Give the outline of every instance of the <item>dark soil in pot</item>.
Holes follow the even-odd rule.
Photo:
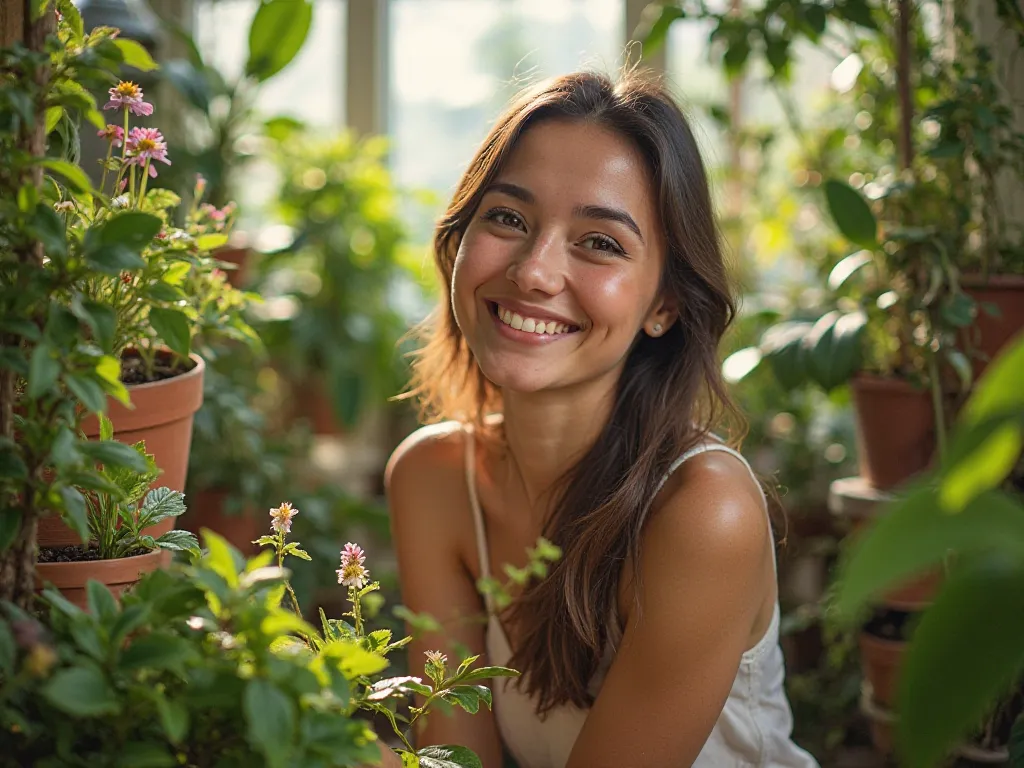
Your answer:
[[[102,559],[97,548],[93,547],[85,548],[79,545],[72,545],[59,547],[44,547],[39,550],[37,562],[42,563],[63,563],[97,561]],[[128,553],[125,557],[131,557],[145,554],[151,550],[140,547]]]

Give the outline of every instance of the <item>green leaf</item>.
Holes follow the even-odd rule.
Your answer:
[[[471,750],[465,747],[452,745],[435,745],[418,750],[416,754],[419,760],[419,768],[483,768],[481,761]]]
[[[22,349],[14,347],[7,347],[5,348],[0,348],[0,367],[13,371],[22,377],[27,378],[29,374],[29,369],[28,360]]]
[[[33,351],[30,361],[27,395],[32,399],[40,398],[51,391],[55,386],[62,367],[56,355],[56,350],[47,342],[42,342]]]
[[[168,739],[173,745],[179,745],[188,732],[189,724],[189,713],[185,704],[180,701],[169,701],[162,694],[155,698],[161,724]]]
[[[1024,558],[1024,508],[1010,496],[998,491],[987,491],[977,496],[961,511],[951,511],[942,504],[937,488],[927,478],[911,488],[904,498],[891,504],[872,526],[852,542],[839,576],[836,609],[839,614],[852,618],[871,598],[884,590],[941,563],[950,551],[964,553],[988,551],[1004,551]]]
[[[149,466],[144,455],[140,454],[134,447],[114,440],[108,439],[104,440],[80,440],[77,448],[83,453],[98,462],[110,467],[124,467],[136,473],[144,474],[148,472]]]
[[[278,687],[269,681],[259,678],[253,678],[247,683],[243,697],[243,707],[247,724],[247,733],[249,741],[263,753],[270,768],[283,768],[287,763],[287,757],[291,753],[295,727],[295,705]]]
[[[835,8],[836,14],[841,18],[872,30],[878,29],[877,25],[871,13],[871,9],[864,0],[845,0],[845,2],[838,3]]]
[[[1019,460],[1024,442],[1021,424],[1000,420],[975,427],[966,436],[958,433],[955,445],[956,455],[948,458],[941,480],[940,499],[944,506],[957,512],[979,494],[996,487],[1009,475]]]
[[[6,507],[0,511],[0,553],[7,551],[14,542],[21,527],[21,515],[20,511],[12,507]]]
[[[961,413],[961,421],[965,424],[976,424],[1005,414],[1016,415],[1024,412],[1024,388],[1019,386],[1020,371],[1024,370],[1024,335],[1019,335],[1009,347],[1003,349],[989,365],[979,381],[976,389],[965,405]]]
[[[941,315],[946,322],[957,328],[966,328],[974,322],[975,301],[963,293],[956,293],[947,297],[941,306]]]
[[[134,639],[122,654],[119,667],[126,672],[141,669],[158,670],[169,670],[182,673],[183,665],[195,656],[195,652],[184,638],[169,634],[154,632]]]
[[[196,245],[200,251],[212,251],[227,244],[228,240],[228,235],[221,233],[211,233],[202,235],[196,238]]]
[[[191,269],[191,263],[180,261],[170,265],[161,277],[162,281],[170,285],[176,286],[181,284]]]
[[[45,131],[47,135],[52,132],[63,116],[65,111],[63,107],[59,106],[54,106],[46,109],[45,114]]]
[[[632,35],[633,39],[641,41],[642,47],[642,54],[646,57],[663,47],[665,39],[672,24],[675,20],[686,17],[682,8],[671,4],[657,4],[651,3],[644,8],[639,25]]]
[[[468,683],[498,677],[518,677],[520,673],[514,669],[497,666],[486,666],[471,671],[465,677],[460,678],[460,682]]]
[[[75,717],[90,717],[104,715],[118,715],[121,706],[114,692],[101,672],[93,667],[72,667],[59,670],[40,688],[40,693],[56,708]]]
[[[124,38],[119,38],[113,41],[121,53],[125,64],[141,71],[150,71],[158,68],[158,64],[154,61],[146,49],[136,41]]]
[[[864,248],[871,249],[877,247],[877,222],[866,200],[855,190],[847,184],[830,178],[824,185],[827,203],[832,217],[840,231],[848,240]]]
[[[106,393],[101,385],[94,379],[79,375],[70,373],[65,376],[65,382],[71,391],[91,414],[105,411],[107,403]]]
[[[68,162],[51,158],[45,158],[39,161],[39,165],[58,174],[64,178],[68,187],[75,192],[92,194],[93,190],[89,178],[81,168]]]
[[[63,519],[80,537],[83,545],[87,543],[89,536],[88,518],[85,499],[77,488],[66,486],[61,486],[59,491],[63,504]]]
[[[985,556],[955,568],[931,607],[925,612],[914,634],[904,662],[899,693],[899,727],[900,742],[911,766],[933,766],[954,743],[975,727],[990,710],[998,696],[1008,690],[1024,667],[1024,560]]]
[[[762,336],[759,345],[763,354],[763,359],[767,360],[774,376],[781,386],[786,389],[795,389],[807,383],[807,368],[805,357],[804,339],[813,326],[810,322],[795,322],[780,323],[766,330]]]
[[[101,621],[106,622],[116,616],[119,610],[116,599],[107,587],[99,581],[89,579],[86,586],[87,597],[90,613],[98,617]]]
[[[187,299],[187,295],[179,288],[162,281],[158,281],[145,287],[143,294],[146,297],[156,301],[172,303]]]
[[[488,687],[476,685],[458,685],[441,694],[447,701],[457,704],[470,714],[477,714],[482,699],[490,708],[491,704],[491,692]]]
[[[93,332],[95,339],[100,347],[107,353],[111,353],[116,327],[116,314],[113,308],[109,305],[94,301],[86,301],[74,300],[71,305],[71,309],[79,319],[86,323]],[[120,374],[120,367],[118,364],[116,381]]]
[[[335,660],[344,674],[350,679],[362,675],[372,675],[388,667],[388,661],[383,656],[367,651],[352,641],[346,640],[336,640],[326,644],[321,651],[321,658]]]
[[[834,291],[838,290],[853,275],[861,269],[872,262],[872,255],[870,251],[864,250],[859,250],[841,259],[830,272],[827,281],[829,288]]]
[[[226,540],[214,532],[204,528],[201,532],[203,542],[207,550],[202,562],[211,570],[223,578],[229,587],[236,588],[239,583],[239,566],[235,559],[241,560],[240,555],[230,546]]]
[[[304,44],[312,22],[313,8],[309,0],[266,0],[258,8],[249,31],[249,54],[245,69],[246,74],[262,82],[279,72],[293,60]]]
[[[171,350],[183,357],[187,357],[190,349],[191,336],[189,320],[183,312],[177,310],[158,307],[151,307],[149,313],[149,321],[159,338],[163,340]]]
[[[129,211],[115,216],[108,220],[99,233],[99,242],[104,245],[120,244],[137,253],[150,244],[162,226],[162,220],[155,215],[134,211]]]
[[[28,470],[26,465],[14,446],[4,446],[0,448],[0,478],[19,480],[26,478],[28,475]]]
[[[157,742],[128,742],[118,752],[118,764],[140,768],[173,768],[179,764],[173,755],[168,751],[166,746]]]
[[[40,202],[36,207],[33,217],[26,227],[27,233],[42,242],[45,253],[60,260],[67,256],[67,244],[65,230],[65,225],[58,213],[46,203]]]
[[[122,244],[114,243],[100,245],[86,252],[85,257],[88,263],[93,267],[107,274],[117,275],[124,271],[131,271],[144,268],[146,264],[136,251]]]
[[[188,552],[194,556],[201,556],[201,551],[197,538],[192,532],[184,530],[172,530],[160,536],[156,541],[157,544],[160,548],[171,551],[184,551]]]
[[[804,339],[805,353],[803,358],[813,380],[827,392],[849,381],[861,366],[861,341],[867,322],[867,315],[860,311],[844,314],[837,310],[826,314],[816,322]]]
[[[176,517],[182,515],[186,510],[183,493],[164,486],[152,489],[147,495],[142,505],[141,510],[150,521],[150,526],[169,517]]]

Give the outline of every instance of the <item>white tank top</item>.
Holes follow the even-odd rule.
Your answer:
[[[780,611],[777,601],[767,632],[754,647],[743,653],[734,683],[717,722],[692,767],[696,768],[819,768],[813,757],[790,740],[793,720],[784,689],[784,662],[779,642]],[[587,710],[564,704],[551,710],[543,720],[537,715],[534,701],[517,687],[515,679],[499,678],[492,682],[495,715],[502,738],[520,768],[564,768],[587,715]],[[466,428],[466,475],[473,516],[482,578],[491,574],[484,522],[476,487],[474,436],[471,428]],[[488,596],[486,600],[488,615],[486,632],[487,664],[507,666],[513,656],[510,644]],[[760,489],[756,476],[742,454],[718,442],[704,442],[687,451],[672,463],[655,491],[660,490],[671,474],[689,458],[705,451],[722,451],[741,460]],[[617,619],[610,622],[608,646],[589,688],[595,697],[613,660],[621,634]],[[766,521],[771,532],[765,501]]]

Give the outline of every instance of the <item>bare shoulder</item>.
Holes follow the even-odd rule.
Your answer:
[[[764,497],[759,486],[744,463],[739,458],[723,451],[715,450],[701,453],[690,458],[672,474],[656,500],[644,535],[645,543],[660,541],[669,546],[676,556],[686,554],[693,562],[709,566],[717,562],[735,564],[746,563],[758,571],[764,556],[770,557],[772,542]]]
[[[433,477],[434,481],[448,478],[454,472],[461,475],[464,464],[465,438],[461,425],[453,420],[421,427],[404,439],[392,453],[385,470],[385,484],[389,492],[401,489],[410,484],[415,485],[425,478]]]

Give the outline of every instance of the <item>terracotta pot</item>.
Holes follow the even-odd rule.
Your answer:
[[[214,254],[216,259],[236,266],[235,270],[224,270],[227,276],[227,283],[236,288],[242,288],[247,282],[251,250],[246,247],[233,247],[229,246],[218,250]]]
[[[941,586],[943,578],[942,570],[938,569],[915,578],[885,593],[882,598],[885,605],[901,611],[914,612],[922,611],[928,607]]]
[[[125,558],[65,563],[38,563],[36,567],[37,590],[41,590],[44,585],[48,583],[59,589],[63,596],[78,607],[87,608],[87,599],[86,584],[91,579],[105,584],[115,596],[119,596],[128,588],[137,583],[141,576],[155,570],[161,566],[164,553],[159,549],[144,554]]]
[[[908,645],[905,641],[887,640],[862,631],[858,637],[862,669],[865,679],[870,685],[872,700],[891,711],[895,705],[898,676],[903,656]]]
[[[265,519],[258,518],[254,510],[247,508],[236,514],[225,513],[224,508],[228,493],[213,489],[207,489],[192,494],[187,500],[188,512],[180,519],[179,526],[196,534],[198,538],[201,528],[207,528],[222,536],[233,546],[245,555],[250,556],[257,553],[259,548],[251,543],[265,533],[269,533],[269,516],[265,515]]]
[[[861,374],[851,381],[856,420],[858,457],[861,475],[874,487],[881,490],[892,489],[928,467],[935,449],[935,420],[930,392],[916,389],[904,380],[883,378]]]
[[[157,464],[163,471],[151,487],[167,486],[173,490],[184,491],[194,415],[202,403],[205,362],[194,353],[190,358],[196,363],[192,369],[172,378],[128,387],[133,406],[131,410],[109,397],[107,414],[114,426],[114,439],[131,445],[144,439],[147,452],[153,455]],[[58,516],[50,516],[39,520],[38,540],[39,546],[52,547],[82,544],[79,538]],[[82,429],[87,437],[94,439],[99,437],[99,421],[94,415],[82,421]],[[171,517],[146,530],[148,534],[157,537],[173,529],[177,518]]]
[[[965,335],[966,347],[978,351],[984,357],[973,361],[975,379],[979,377],[987,365],[1010,340],[1024,329],[1024,276],[1010,275],[991,275],[986,282],[980,275],[964,275],[961,279],[961,285],[967,294],[978,303],[989,303],[998,307],[1001,316],[993,317],[979,307],[973,326]]]

